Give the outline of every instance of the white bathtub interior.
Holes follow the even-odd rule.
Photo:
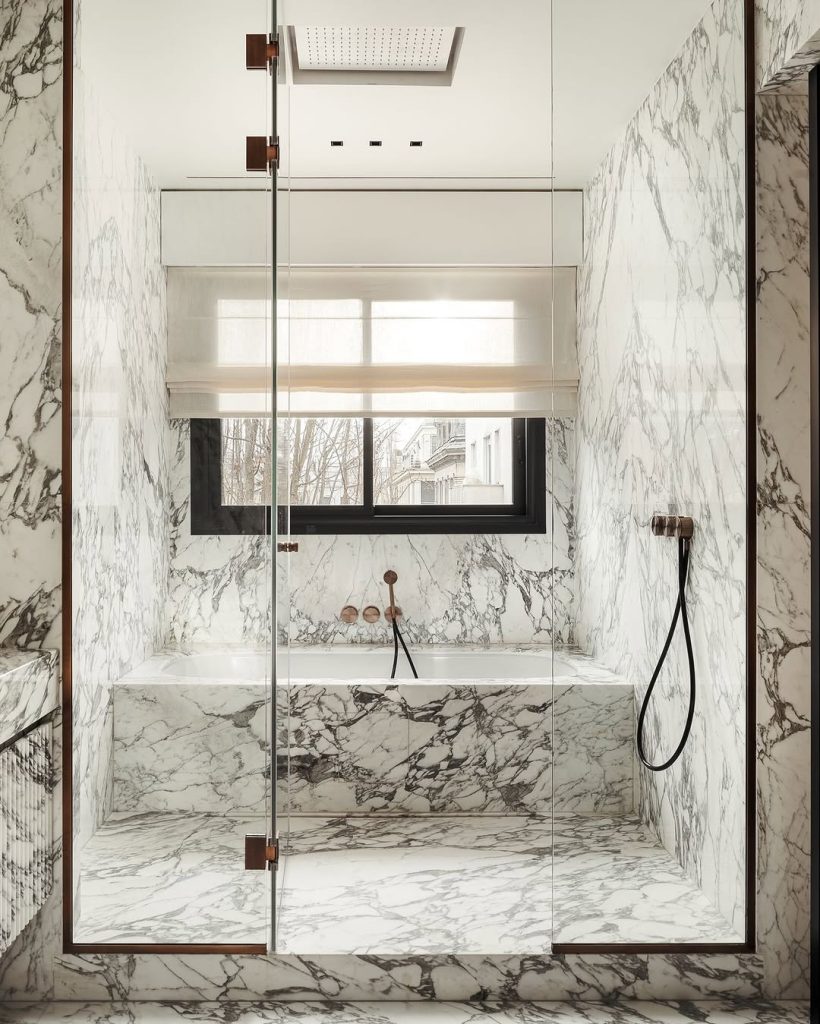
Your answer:
[[[419,682],[442,680],[549,680],[552,675],[571,676],[576,672],[564,657],[551,651],[463,650],[442,645],[437,648],[415,648],[412,654]],[[277,676],[283,683],[290,679],[382,680],[389,676],[393,655],[392,648],[378,647],[368,648],[282,649],[276,653]],[[272,661],[269,655],[251,651],[171,657],[161,671],[163,675],[172,678],[245,682],[266,680],[272,676]],[[414,678],[404,656],[399,659],[395,678],[405,680]]]

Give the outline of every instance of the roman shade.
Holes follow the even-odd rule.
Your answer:
[[[269,415],[273,412],[272,367],[275,342],[278,413],[302,416],[480,416],[495,415],[539,416],[573,412],[577,386],[575,268],[537,269],[302,269],[279,273],[275,326],[267,271],[256,268],[168,268],[169,365],[167,378],[172,417],[201,418]]]

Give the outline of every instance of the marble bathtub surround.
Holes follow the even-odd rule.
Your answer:
[[[372,675],[363,682],[297,678],[278,690],[282,808],[305,813],[381,811],[412,813],[488,812],[517,813],[554,809],[599,814],[630,813],[634,807],[633,686],[577,652],[560,651],[560,673],[550,680],[549,648],[524,648],[544,655],[544,680],[424,680],[392,683],[384,679],[390,649],[378,647],[365,656],[373,661]],[[186,678],[184,652],[172,650],[153,657],[114,685],[114,809],[118,811],[190,811],[236,814],[253,813],[264,807],[269,686],[264,682]],[[195,645],[186,654],[220,656],[227,648]],[[332,657],[333,647],[316,649]]]
[[[681,760],[665,773],[640,772],[640,809],[669,850],[738,931],[745,912],[746,615],[746,372],[745,202],[743,169],[744,85],[743,5],[735,0],[715,0],[614,145],[584,192],[585,260],[579,271],[579,390],[575,464],[577,643],[603,664],[635,682],[637,701],[642,698],[667,630],[674,599],[676,548],[650,535],[648,525],[654,511],[688,514],[695,518],[688,600],[698,678],[698,702],[692,733]],[[647,721],[651,758],[673,748],[684,715],[687,686],[685,652],[674,644]]]
[[[552,942],[737,942],[737,935],[654,837],[635,817],[604,818],[563,814],[550,818],[484,814],[452,816],[293,816],[282,822],[283,861],[275,880],[280,888],[278,938],[279,954],[389,956],[396,958],[472,955],[547,955]],[[183,813],[116,814],[94,835],[81,882],[80,942],[266,942],[269,875],[243,870],[243,836],[264,829],[263,818]]]
[[[23,732],[57,708],[60,700],[59,689],[58,654],[56,650],[32,651],[22,651],[10,648],[0,648],[0,746]]]
[[[400,575],[404,634],[411,643],[573,643],[573,607],[574,515],[572,474],[574,422],[570,417],[547,420],[547,476],[553,499],[548,533],[540,535],[459,535],[301,536],[300,551],[289,563],[289,580],[279,579],[282,611],[277,629],[280,642],[360,644],[393,642],[389,623],[343,622],[338,612],[347,603],[361,609],[372,603],[383,610],[388,601],[382,572],[392,566]],[[170,492],[172,532],[166,640],[172,644],[229,642],[266,643],[270,581],[269,537],[192,536],[190,532],[190,421],[172,419],[173,451]]]

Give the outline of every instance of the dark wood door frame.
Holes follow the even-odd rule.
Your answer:
[[[262,954],[268,951],[264,944],[163,944],[79,943],[74,941],[73,773],[72,630],[73,611],[72,576],[72,263],[74,0],[63,0],[63,132],[62,399],[62,576],[63,583],[62,738],[63,910],[63,948],[65,953],[234,954]],[[755,949],[756,810],[755,806],[756,674],[756,441],[755,222],[755,116],[754,0],[744,0],[745,47],[746,161],[747,411],[747,556],[746,560],[747,634],[747,694],[746,891],[746,925],[744,942],[713,944],[555,944],[552,954],[713,954],[750,952]],[[813,516],[820,514],[820,502],[813,501]],[[813,391],[813,439],[815,427],[815,387]],[[813,679],[817,678],[813,649]]]
[[[814,1024],[820,1024],[820,732],[816,726],[820,721],[820,645],[814,639],[820,635],[820,64],[809,73],[809,148],[810,192],[809,213],[810,229],[810,405],[811,469],[810,497],[811,505],[811,748],[810,784],[811,792],[811,923],[810,927],[811,999],[811,1019]]]

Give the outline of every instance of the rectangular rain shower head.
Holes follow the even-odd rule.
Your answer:
[[[287,26],[293,84],[451,85],[464,29],[452,26],[328,25]]]
[[[412,72],[425,73],[446,71],[452,50],[456,27],[334,26],[309,25],[293,27],[299,66],[302,70],[325,71],[351,71]]]

